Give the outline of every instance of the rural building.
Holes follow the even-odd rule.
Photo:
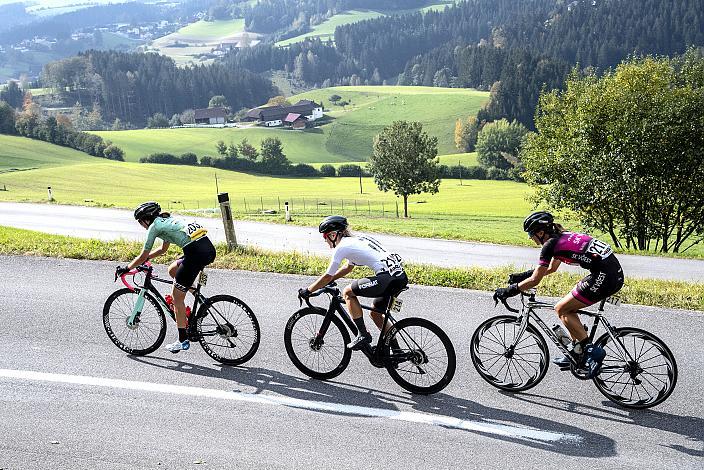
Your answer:
[[[284,120],[284,124],[294,129],[306,129],[308,120],[300,114],[294,113],[289,113]]]
[[[229,113],[227,108],[217,107],[212,108],[200,109],[194,110],[195,116],[195,124],[224,124],[226,121],[226,117]]]
[[[282,105],[262,107],[251,109],[246,116],[246,121],[255,121],[268,127],[274,127],[283,125],[287,117],[292,114],[298,115],[308,121],[314,121],[323,117],[323,109],[322,105],[309,100],[299,100],[296,104],[289,106],[282,106]]]

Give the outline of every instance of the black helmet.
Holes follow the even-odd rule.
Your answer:
[[[342,216],[336,215],[326,217],[320,224],[319,227],[319,232],[322,233],[335,232],[344,231],[348,226],[348,222],[346,218]]]
[[[551,213],[544,211],[537,211],[539,212],[534,212],[525,218],[523,225],[524,231],[532,235],[541,230],[551,232],[553,227],[554,218]]]
[[[153,201],[149,201],[141,204],[135,209],[134,214],[134,218],[139,221],[139,220],[152,219],[156,218],[161,212],[161,208],[158,203]]]

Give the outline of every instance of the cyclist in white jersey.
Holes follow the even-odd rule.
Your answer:
[[[386,251],[378,241],[369,236],[353,236],[348,229],[348,223],[346,217],[334,215],[325,218],[318,228],[329,247],[334,249],[327,271],[308,287],[299,289],[299,297],[306,298],[313,292],[335,280],[346,276],[357,266],[367,266],[373,270],[376,275],[354,281],[342,291],[348,309],[359,331],[358,336],[347,346],[352,349],[359,349],[371,343],[371,336],[364,323],[362,309],[357,296],[374,298],[371,317],[379,329],[383,324],[383,314],[386,310],[391,297],[407,286],[408,282],[401,257],[397,254]],[[341,264],[346,258],[347,264]]]

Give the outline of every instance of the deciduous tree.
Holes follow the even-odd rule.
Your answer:
[[[408,197],[414,194],[438,192],[440,182],[437,164],[437,138],[428,136],[422,129],[422,124],[418,122],[395,121],[392,125],[385,128],[374,138],[373,153],[370,159],[369,170],[374,177],[376,183],[381,191],[392,191],[398,196],[403,197],[404,209],[404,217],[408,217]]]
[[[576,69],[569,78],[565,90],[542,93],[536,121],[537,133],[529,137],[522,157],[527,169],[527,180],[538,189],[538,199],[555,208],[572,210],[586,226],[608,233],[617,247],[682,252],[704,238],[704,62],[700,52],[691,49],[684,56],[672,59],[647,57],[628,60],[600,77],[593,73],[581,74]]]

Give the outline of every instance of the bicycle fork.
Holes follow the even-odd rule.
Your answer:
[[[144,306],[146,292],[146,288],[138,288],[138,297],[133,308],[131,315],[128,317],[127,324],[130,327],[135,327],[137,322],[138,322],[138,318],[142,311]]]

